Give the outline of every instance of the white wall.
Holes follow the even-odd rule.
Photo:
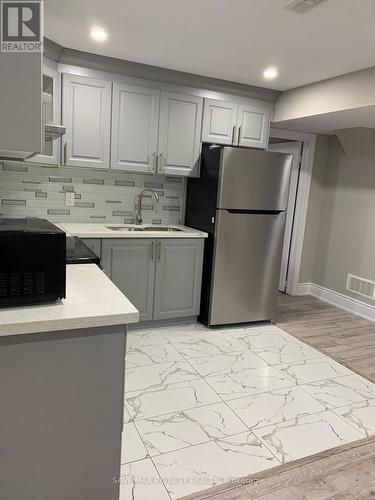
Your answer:
[[[364,70],[358,71],[287,91],[283,92],[278,99],[275,107],[274,122],[281,126],[278,122],[322,114],[330,113],[375,105],[375,66]]]
[[[343,151],[336,137],[331,137],[325,153],[324,141],[320,140],[320,154],[318,149],[314,169],[315,184],[310,195],[309,207],[300,278],[300,282],[311,282],[350,297],[358,299],[371,305],[375,305],[373,300],[360,297],[346,291],[347,272],[375,281],[375,160],[363,158],[348,158]]]

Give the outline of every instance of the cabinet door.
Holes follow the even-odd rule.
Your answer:
[[[155,263],[155,240],[149,239],[103,239],[102,244],[102,265],[106,273],[113,282],[125,295],[139,311],[140,321],[151,320],[153,316],[153,306]]]
[[[43,133],[44,135],[44,126],[47,124],[60,124],[61,117],[60,80],[60,74],[58,71],[48,67],[43,67],[42,86],[42,113]],[[29,162],[58,165],[60,161],[60,149],[61,141],[60,139],[50,140],[43,139],[43,149],[41,153],[27,160]]]
[[[178,94],[162,91],[160,117],[158,172],[166,174],[188,176],[198,173],[198,169],[201,143],[200,140],[202,121],[203,98],[198,97]]]
[[[111,92],[112,82],[74,75],[63,74],[63,123],[67,129],[63,144],[63,164],[73,166],[99,168],[108,169],[110,157],[110,140]]]
[[[154,172],[156,168],[160,90],[115,83],[113,89],[112,126],[111,168],[115,169],[145,173],[146,172]]]
[[[237,143],[242,146],[265,149],[268,144],[270,121],[270,110],[266,109],[247,106],[243,105],[239,105],[238,120],[239,129]]]
[[[181,317],[197,316],[199,314],[200,304],[203,252],[203,239],[163,239],[161,240],[156,240],[156,264],[154,310],[154,319],[165,319]]]
[[[210,99],[205,99],[204,104],[202,135],[202,142],[212,142],[220,144],[230,145],[234,144],[236,131],[238,104],[230,102]]]

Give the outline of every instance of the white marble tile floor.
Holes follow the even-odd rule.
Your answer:
[[[335,361],[273,325],[208,329],[198,324],[132,331],[128,336],[125,382],[125,403],[120,485],[120,500],[173,500],[218,485],[375,434],[375,385]]]

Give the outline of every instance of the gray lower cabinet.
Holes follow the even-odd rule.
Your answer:
[[[102,239],[102,264],[110,278],[135,306],[140,311],[140,321],[171,319],[175,318],[195,316],[199,315],[204,241],[201,239],[171,239]]]
[[[157,240],[157,255],[155,279],[154,319],[158,320],[192,316],[197,316],[199,313],[203,255],[203,240],[189,239],[166,239],[162,240]]]
[[[154,276],[155,274],[155,240],[151,239],[102,239],[102,265],[107,275],[111,280],[126,296],[139,311],[140,321],[145,321],[153,319]]]
[[[0,337],[0,396],[1,400],[0,423],[0,499],[7,500],[118,500],[121,462],[121,434],[123,427],[123,417],[125,326],[113,326]]]

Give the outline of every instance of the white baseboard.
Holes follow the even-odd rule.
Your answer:
[[[298,283],[297,287],[294,291],[293,289],[293,295],[312,295],[311,291],[312,283]]]
[[[346,311],[364,318],[375,323],[375,305],[370,305],[357,299],[352,298],[337,292],[313,283],[299,283],[294,295],[310,295]]]

